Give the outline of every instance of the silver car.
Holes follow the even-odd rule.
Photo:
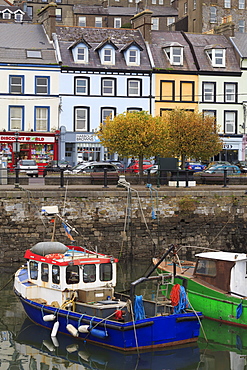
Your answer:
[[[88,173],[93,172],[104,172],[104,168],[105,169],[108,171],[117,171],[117,167],[114,164],[102,162],[83,162],[85,163],[80,163],[75,166],[70,170],[66,170],[65,173],[70,174]]]
[[[17,169],[19,169],[20,173],[25,173],[29,176],[34,177],[32,176],[38,177],[38,166],[35,160],[24,159],[19,161],[17,165]]]

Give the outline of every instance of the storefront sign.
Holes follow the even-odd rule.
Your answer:
[[[76,141],[79,142],[93,142],[97,141],[97,137],[93,134],[77,134],[76,137]]]
[[[45,143],[49,142],[50,143],[54,143],[55,141],[55,137],[53,136],[23,136],[19,135],[18,138],[18,142],[27,143],[35,142],[36,143]],[[3,142],[16,142],[16,138],[15,135],[1,135],[0,137],[0,141]]]

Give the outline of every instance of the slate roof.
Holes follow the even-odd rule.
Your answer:
[[[30,17],[29,18],[28,14],[23,11],[20,7],[16,6],[0,5],[0,12],[2,12],[6,9],[8,9],[13,13],[17,11],[17,10],[21,10],[22,13],[24,13],[23,16],[23,21],[27,22],[31,22],[32,21]],[[4,21],[6,22],[6,20],[3,20]],[[2,21],[2,19],[0,20]]]
[[[189,71],[193,72],[197,70],[192,53],[188,44],[184,38],[181,32],[177,31],[172,32],[156,31],[151,33],[151,40],[150,47],[152,54],[155,66],[155,68],[178,70],[181,71]],[[183,65],[179,66],[170,64],[169,60],[166,56],[163,48],[167,46],[172,43],[177,43],[183,46],[184,53],[183,54]]]
[[[232,37],[230,38],[231,42],[235,45],[238,52],[240,56],[240,57],[245,58],[247,57],[247,34],[245,33],[235,33],[234,37]]]
[[[142,35],[138,30],[128,29],[121,29],[101,28],[56,26],[56,31],[59,44],[62,61],[62,65],[85,69],[89,69],[124,70],[150,70],[151,66],[144,41]],[[81,39],[82,37],[91,47],[89,50],[89,62],[86,64],[75,63],[73,59],[71,50],[67,48],[74,42]],[[115,65],[102,65],[99,56],[97,49],[101,43],[108,39],[110,39],[113,44],[117,47],[115,59]],[[141,65],[128,67],[126,64],[123,54],[121,51],[125,46],[125,45],[130,43],[133,41],[143,49],[140,54]]]
[[[210,72],[214,71],[219,72],[240,72],[240,67],[236,57],[232,43],[223,35],[207,34],[192,34],[186,33],[186,36],[189,40],[193,46],[196,58],[198,62],[200,71]],[[226,49],[226,62],[225,67],[213,67],[210,61],[205,52],[205,47],[210,45],[216,45]]]
[[[14,63],[45,64],[53,64],[57,63],[54,49],[52,44],[48,42],[47,36],[45,34],[42,25],[25,23],[22,24],[10,22],[12,23],[0,23],[0,63]],[[27,58],[26,54],[26,50],[33,50],[41,50],[42,58]]]
[[[166,70],[188,71],[220,72],[240,72],[240,68],[231,42],[223,35],[205,34],[195,34],[183,33],[178,31],[172,32],[155,31],[151,33],[151,40],[150,47],[153,57],[155,68],[168,69]],[[165,47],[172,43],[175,45],[177,43],[183,46],[184,53],[183,56],[183,66],[171,65],[162,48]],[[226,49],[226,63],[225,67],[213,67],[212,64],[205,51],[209,46],[220,47]]]

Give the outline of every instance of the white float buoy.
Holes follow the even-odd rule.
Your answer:
[[[88,333],[89,325],[82,325],[78,327],[78,331],[81,333]]]
[[[69,332],[70,333],[75,337],[78,337],[79,336],[79,332],[78,331],[72,324],[68,324],[66,327],[66,328]]]
[[[51,337],[55,337],[57,334],[59,326],[59,321],[56,321],[53,326],[52,332],[51,333]]]
[[[48,321],[54,321],[56,317],[55,315],[51,314],[49,315],[47,315],[43,316],[43,321],[47,322]]]

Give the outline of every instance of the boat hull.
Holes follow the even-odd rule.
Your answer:
[[[199,335],[200,325],[198,317],[203,317],[201,313],[196,314],[192,312],[181,314],[177,314],[166,316],[158,316],[144,319],[133,322],[128,322],[124,323],[90,316],[86,314],[80,314],[62,309],[57,309],[50,306],[40,304],[24,298],[16,292],[20,299],[24,309],[28,317],[37,324],[52,330],[55,322],[59,322],[58,332],[64,334],[71,335],[66,327],[69,323],[76,329],[81,325],[88,325],[101,332],[102,337],[93,335],[93,330],[85,333],[79,333],[78,339],[120,350],[126,351],[130,351],[138,349],[150,349],[176,345],[180,344],[189,343],[197,341]],[[55,321],[44,321],[43,316],[54,314],[56,317]]]
[[[202,311],[204,317],[210,319],[225,323],[242,327],[247,327],[247,300],[238,298],[238,297],[215,290],[196,281],[184,275],[177,275],[174,279],[174,284],[179,284],[184,286],[191,306],[195,310]],[[241,316],[237,319],[237,309],[241,302],[242,306],[242,312]],[[159,272],[165,272],[160,270],[159,270]],[[170,285],[170,289],[173,287]]]

